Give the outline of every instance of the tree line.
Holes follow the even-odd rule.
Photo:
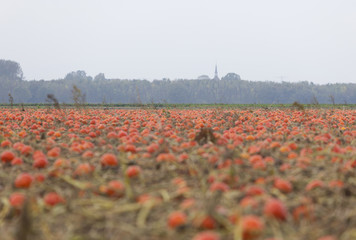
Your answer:
[[[319,85],[305,81],[293,83],[287,82],[269,82],[241,80],[238,74],[229,73],[220,80],[208,79],[201,80],[195,79],[184,79],[172,80],[166,79],[150,81],[144,80],[106,79],[103,72],[94,77],[89,76],[83,71],[76,71],[69,73],[61,79],[46,81],[42,80],[24,81],[20,64],[11,61],[0,60],[0,103],[8,103],[11,95],[13,103],[41,103],[45,102],[49,94],[53,96],[61,103],[73,103],[73,87],[81,92],[82,101],[89,103],[137,103],[141,104],[156,103],[200,103],[207,104],[211,103],[242,104],[264,103],[269,104],[284,104],[296,102],[307,104],[312,103],[356,104],[356,84],[350,83],[343,83]]]

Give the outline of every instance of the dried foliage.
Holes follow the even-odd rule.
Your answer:
[[[293,107],[297,109],[297,110],[304,111],[304,107],[302,103],[301,105],[300,103],[296,101],[296,102],[293,103],[292,106]]]
[[[30,205],[29,201],[25,201],[24,205],[21,211],[15,234],[15,239],[18,240],[30,240],[34,238],[33,234],[32,225],[33,225],[31,217],[30,206],[28,205]]]
[[[216,143],[216,139],[211,128],[204,127],[202,128],[201,128],[199,133],[198,134],[195,138],[195,142],[196,141],[201,145],[205,144],[209,142]]]
[[[314,105],[319,105],[319,102],[316,96],[314,94],[311,100],[311,104]]]
[[[55,109],[60,110],[60,105],[58,101],[54,95],[55,94],[47,94],[47,98],[46,101],[48,102],[52,102]]]
[[[76,108],[80,108],[84,106],[86,97],[86,94],[81,91],[76,85],[73,85],[72,89],[71,93],[72,91],[72,98],[74,103],[76,107]]]

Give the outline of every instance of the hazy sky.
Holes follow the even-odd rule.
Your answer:
[[[240,74],[242,79],[251,80],[290,81],[311,81],[315,83],[356,82],[356,0],[156,0],[0,0],[0,59],[10,59],[20,63],[26,79],[55,79],[62,78],[70,71],[83,70],[93,77],[101,71],[109,78],[144,78],[149,80],[167,78],[195,78],[201,74],[213,75],[216,62],[220,76],[233,72]]]

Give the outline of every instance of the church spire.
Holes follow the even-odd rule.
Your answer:
[[[218,76],[217,63],[215,66],[215,71],[214,80],[220,80]]]

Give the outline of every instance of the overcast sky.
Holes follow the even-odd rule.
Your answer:
[[[217,62],[220,77],[232,71],[239,74],[245,80],[296,81],[308,81],[316,83],[356,82],[356,0],[350,0],[148,0],[0,0],[0,59],[14,60],[21,64],[26,79],[55,79],[62,78],[70,71],[83,70],[92,76],[102,72],[109,78],[171,79],[182,78],[195,78],[203,73],[212,76]]]

